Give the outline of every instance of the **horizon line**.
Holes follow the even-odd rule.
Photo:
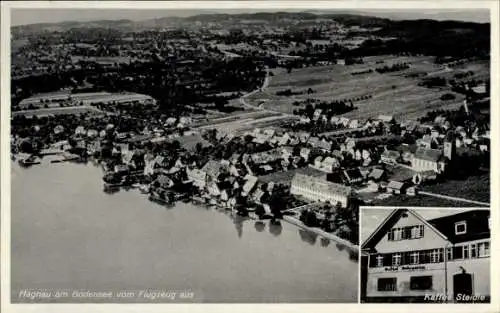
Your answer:
[[[490,23],[490,10],[485,8],[477,9],[411,9],[352,9],[348,8],[344,9],[330,9],[322,11],[318,9],[223,9],[219,10],[213,9],[151,9],[147,8],[143,9],[136,9],[126,8],[122,9],[104,8],[100,9],[92,8],[88,9],[84,8],[75,8],[71,9],[65,8],[40,8],[36,9],[14,8],[11,11],[11,28],[35,25],[48,24],[81,23],[89,23],[101,21],[113,21],[126,20],[136,22],[158,19],[179,18],[185,18],[204,15],[232,15],[247,14],[270,13],[308,13],[320,16],[328,14],[347,14],[387,19],[395,21],[410,20],[425,20],[466,22],[482,24],[486,24]],[[65,18],[60,20],[54,18],[53,11],[48,18],[35,21],[22,21],[23,17],[30,19],[42,16],[41,10],[47,12],[56,10],[71,13],[78,11],[78,16]],[[127,12],[129,16],[110,16],[94,17],[95,13],[88,17],[81,16],[82,11],[96,13],[96,9],[100,13],[123,13]],[[138,13],[154,13],[146,16],[130,16],[131,12]],[[169,10],[173,13],[181,13],[176,15],[164,14],[168,12],[160,14],[156,14],[160,11],[167,11]],[[478,15],[472,16],[473,13],[482,13]],[[15,22],[16,19],[22,20]]]

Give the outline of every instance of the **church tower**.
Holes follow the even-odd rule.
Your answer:
[[[456,153],[456,141],[454,133],[451,131],[447,133],[446,139],[444,143],[443,154],[446,159],[450,161]]]

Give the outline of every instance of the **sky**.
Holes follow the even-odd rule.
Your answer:
[[[244,9],[222,10],[215,10],[161,9],[150,10],[124,9],[46,9],[39,8],[35,9],[20,9],[18,8],[11,11],[11,22],[13,26],[41,23],[48,23],[68,21],[116,20],[121,19],[128,19],[137,21],[142,20],[174,16],[183,17],[194,15],[212,13],[247,13],[281,11],[307,11],[303,9],[291,10],[264,10],[260,9],[252,10]],[[369,10],[367,9],[356,11],[349,9],[336,12],[346,13],[346,12],[395,19],[417,19],[424,18],[440,20],[457,20],[479,22],[489,22],[489,11],[484,9],[480,10],[463,9],[459,10],[446,9],[440,10],[433,9],[419,10]],[[314,13],[333,13],[336,11],[322,11],[314,10]]]
[[[385,219],[394,209],[390,209],[370,208],[371,207],[362,209],[361,218],[361,230],[360,237],[362,244],[373,232]],[[426,209],[417,209],[415,210],[420,216],[426,220],[428,220],[440,217],[456,214],[470,210],[475,210],[479,208],[449,209],[444,209],[428,208]]]

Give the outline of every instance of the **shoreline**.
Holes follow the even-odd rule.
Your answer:
[[[339,237],[330,233],[324,231],[318,228],[309,227],[305,225],[298,219],[292,216],[284,215],[280,220],[284,221],[301,229],[303,229],[327,239],[334,241],[345,246],[350,249],[354,251],[359,251],[359,246],[354,244],[347,240]],[[202,207],[205,205],[210,205],[199,201],[203,198],[194,196],[194,201],[189,201],[190,204],[198,207]],[[261,220],[259,219],[250,215],[247,217],[255,221]],[[215,204],[214,206],[220,209],[228,209]],[[144,199],[147,201],[153,201],[148,197]],[[48,163],[53,165],[53,162]]]
[[[287,222],[290,224],[294,225],[299,228],[309,231],[327,239],[334,241],[340,244],[344,245],[348,248],[357,252],[359,252],[359,246],[352,243],[348,241],[330,233],[328,233],[320,229],[306,226],[299,220],[294,217],[285,215],[286,216],[283,216],[282,220]]]

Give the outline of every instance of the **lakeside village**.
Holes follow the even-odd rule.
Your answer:
[[[24,166],[40,164],[44,156],[53,155],[52,163],[71,161],[93,161],[103,166],[104,191],[114,192],[120,188],[136,188],[153,200],[167,205],[177,201],[191,201],[234,211],[242,215],[257,219],[283,219],[353,245],[358,245],[358,215],[359,205],[383,200],[396,194],[417,195],[422,186],[439,183],[459,173],[466,174],[489,165],[489,129],[476,123],[466,104],[456,111],[431,111],[419,122],[398,122],[391,116],[381,116],[364,121],[333,117],[330,122],[343,134],[335,136],[311,136],[311,132],[272,128],[242,130],[228,134],[214,129],[198,129],[189,117],[174,118],[161,115],[155,119],[140,119],[131,114],[115,114],[127,105],[114,103],[113,113],[100,111],[77,114],[38,116],[16,115],[12,117],[11,154]],[[154,110],[154,106],[144,105],[143,111]]]

